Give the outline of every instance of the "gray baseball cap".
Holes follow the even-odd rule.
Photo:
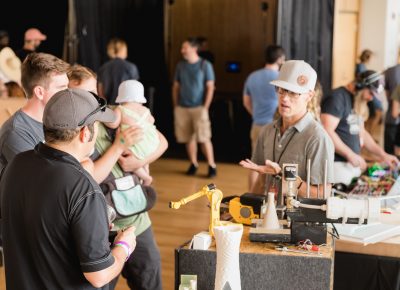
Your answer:
[[[53,129],[75,129],[94,123],[95,121],[106,122],[112,122],[116,120],[116,116],[111,109],[107,108],[107,102],[93,93],[80,89],[66,89],[55,93],[45,106],[43,118],[43,123],[46,128]]]

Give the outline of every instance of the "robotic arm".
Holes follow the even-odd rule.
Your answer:
[[[183,198],[179,201],[175,202],[170,202],[169,207],[174,209],[178,209],[182,206],[194,200],[203,196],[207,196],[208,200],[209,200],[211,209],[210,218],[209,232],[212,237],[214,234],[213,230],[214,226],[218,226],[222,225],[220,218],[220,206],[223,195],[221,191],[216,188],[215,184],[209,184],[204,186],[201,190],[185,198]]]

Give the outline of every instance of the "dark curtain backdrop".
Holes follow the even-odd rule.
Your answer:
[[[5,30],[9,33],[10,39],[10,47],[15,50],[22,49],[25,31],[31,27],[35,27],[41,30],[41,32],[47,35],[47,40],[42,42],[38,50],[38,51],[50,53],[61,58],[63,54],[64,36],[68,12],[68,1],[66,0],[49,1],[37,0],[34,1],[30,0],[15,1],[11,0],[3,0],[1,4],[0,30]]]
[[[332,75],[331,71],[332,63],[332,48],[333,28],[334,6],[334,0],[279,0],[278,35],[278,41],[285,49],[287,53],[287,59],[301,59],[307,62],[317,71],[318,77],[326,94],[331,88],[331,81]]]
[[[173,140],[172,117],[172,110],[169,81],[164,52],[164,37],[163,33],[164,25],[164,5],[162,0],[88,0],[80,1],[76,0],[75,5],[79,56],[78,62],[96,71],[107,59],[106,46],[109,39],[113,37],[120,37],[128,43],[128,59],[137,65],[140,73],[140,80],[145,86],[147,99],[151,99],[154,90],[153,103],[153,111],[158,129],[166,136],[169,141]]]

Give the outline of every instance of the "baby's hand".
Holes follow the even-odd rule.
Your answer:
[[[132,126],[122,131],[118,129],[116,134],[115,141],[113,141],[122,146],[126,149],[133,145],[134,145],[142,140],[143,136],[143,132],[141,128],[137,126]]]

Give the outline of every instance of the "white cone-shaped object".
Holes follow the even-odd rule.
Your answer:
[[[243,231],[243,226],[240,224],[234,225],[218,226],[214,227],[214,234],[216,242],[217,261],[216,265],[215,290],[231,289],[234,290],[241,290],[241,285],[239,261],[239,255],[241,239]],[[229,287],[225,287],[227,283],[229,283]]]
[[[269,192],[268,195],[268,201],[266,213],[263,220],[262,224],[262,228],[270,230],[279,229],[280,227],[278,217],[276,211],[275,202],[274,198],[275,194],[273,192]]]

